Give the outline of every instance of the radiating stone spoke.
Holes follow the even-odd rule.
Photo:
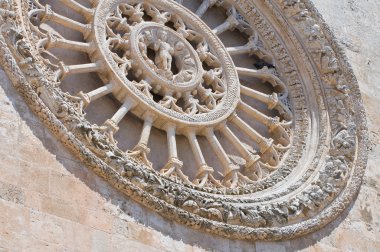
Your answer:
[[[116,113],[115,113],[111,119],[115,124],[119,124],[120,122],[123,118],[128,112],[129,110],[135,106],[135,102],[132,99],[128,98],[126,100]]]
[[[161,173],[164,175],[169,177],[173,175],[179,177],[183,182],[188,184],[192,184],[189,180],[187,176],[184,175],[181,169],[183,165],[183,162],[179,160],[176,139],[176,128],[174,124],[170,123],[166,125],[167,138],[168,150],[168,161],[166,165],[161,169]]]
[[[60,69],[57,73],[57,79],[62,80],[69,75],[78,74],[89,73],[96,72],[100,72],[102,69],[102,65],[100,62],[84,64],[72,65],[66,65],[62,62],[61,61],[59,65]]]
[[[244,19],[237,11],[235,7],[230,7],[227,11],[227,15],[228,15],[227,19],[221,24],[217,27],[213,29],[213,32],[218,35],[228,30],[233,31],[237,29],[241,32],[246,34],[247,35],[252,35],[253,32],[251,27],[249,23],[247,23]]]
[[[222,186],[213,176],[214,169],[206,164],[203,154],[196,136],[194,132],[190,131],[187,133],[187,137],[195,159],[198,168],[196,176],[196,180],[193,182],[197,184],[197,185],[201,187],[205,186],[208,181],[212,183],[216,186],[218,187],[222,187]]]
[[[71,19],[56,13],[52,11],[49,5],[45,5],[45,10],[41,10],[41,9],[31,11],[30,15],[31,17],[36,16],[38,16],[41,22],[53,21],[54,22],[64,26],[71,29],[81,32],[85,37],[91,32],[91,28],[89,26]]]
[[[44,47],[46,49],[55,48],[59,48],[73,50],[90,54],[96,50],[96,48],[93,44],[89,43],[75,41],[62,38],[58,38],[54,36],[50,33],[47,33],[47,38],[40,41],[40,47]]]
[[[246,45],[242,46],[238,46],[225,48],[227,49],[227,50],[231,56],[243,54],[250,54],[252,50],[252,48],[250,46]]]
[[[242,85],[240,85],[240,90],[241,94],[248,96],[261,102],[262,102],[268,106],[268,109],[273,109],[278,105],[279,101],[278,97],[276,93],[270,94],[272,95],[265,94],[256,90],[252,89]]]
[[[169,160],[174,159],[178,159],[177,144],[176,145],[175,129],[175,125],[171,124],[167,125],[167,139],[169,154]]]
[[[246,168],[249,168],[256,165],[260,159],[260,156],[253,154],[245,147],[240,139],[225,125],[223,125],[220,129],[220,130],[223,134],[228,140],[228,141],[232,143],[235,148],[237,149],[241,156],[245,159],[246,163]]]
[[[128,98],[127,98],[122,105],[118,110],[112,117],[111,119],[107,119],[106,121],[103,125],[104,130],[107,134],[109,138],[110,142],[116,145],[117,143],[115,139],[114,138],[114,133],[116,133],[119,129],[118,125],[121,121],[124,118],[131,108],[133,108],[136,104],[132,99]]]
[[[195,158],[195,161],[198,167],[199,168],[203,166],[206,166],[206,162],[203,156],[202,151],[199,144],[195,134],[194,132],[190,132],[186,134],[193,153]]]
[[[205,131],[205,135],[211,146],[217,157],[222,165],[224,178],[223,180],[226,185],[232,188],[236,187],[238,182],[238,179],[237,174],[240,168],[240,167],[233,164],[219,141],[216,136],[213,130],[212,129],[208,129],[206,130]]]
[[[150,150],[148,146],[148,143],[150,136],[153,123],[153,117],[150,113],[146,113],[144,116],[144,122],[142,130],[138,144],[134,147],[132,151],[128,152],[128,155],[132,157],[142,161],[145,164],[151,169],[153,169],[153,164],[148,160],[147,156],[150,152]]]
[[[81,14],[88,20],[89,20],[93,17],[94,13],[94,10],[92,9],[90,9],[82,5],[76,1],[74,0],[60,0],[60,1],[73,10]]]
[[[235,114],[230,117],[230,121],[233,123],[249,137],[254,141],[256,142],[260,149],[260,151],[263,155],[263,160],[274,166],[278,164],[279,160],[278,154],[273,145],[273,141],[274,140],[265,138]]]
[[[88,93],[83,93],[85,92],[80,91],[78,95],[83,101],[84,102],[84,106],[87,107],[90,103],[91,102],[96,100],[110,93],[111,93],[115,86],[114,84],[110,83],[111,84],[106,84],[106,85],[92,91]]]
[[[236,28],[239,24],[239,23],[235,16],[233,15],[231,15],[225,20],[226,21],[215,28],[213,30],[214,33],[218,35],[219,35],[228,30],[232,30]]]
[[[258,35],[255,31],[255,36],[251,36],[249,39],[248,43],[242,46],[228,47],[227,50],[231,56],[244,54],[248,54],[250,56],[255,55],[259,58],[265,61],[267,64],[274,65],[274,60],[273,56],[269,53],[259,41]]]
[[[276,124],[276,122],[279,122],[279,119],[273,118],[268,116],[254,108],[242,101],[240,101],[238,106],[238,110],[239,109],[249,115],[262,124],[268,126],[266,127],[270,128],[274,126],[271,124]]]
[[[276,76],[272,73],[273,72],[266,67],[263,67],[265,68],[259,70],[251,69],[246,68],[236,67],[239,76],[246,76],[255,77],[261,79],[270,83],[274,88],[279,89],[279,91],[284,95],[282,96],[287,96],[287,89],[284,83]]]
[[[282,124],[289,126],[292,122],[291,122],[293,117],[291,112],[279,99],[277,94],[275,93],[270,94],[272,95],[265,94],[253,89],[247,87],[243,85],[240,85],[240,91],[242,95],[245,95],[261,102],[262,102],[267,105],[269,110],[275,109],[279,112],[280,116],[284,118],[287,122]]]
[[[220,5],[225,1],[223,0],[203,0],[201,4],[198,8],[195,13],[197,16],[201,17],[206,13],[209,8],[215,5],[215,4],[219,6]]]
[[[249,115],[256,120],[265,125],[268,127],[269,133],[273,134],[275,136],[274,139],[279,142],[282,146],[287,147],[290,143],[290,138],[281,124],[279,120],[279,118],[273,118],[266,115],[254,108],[241,101],[240,102],[237,108]]]

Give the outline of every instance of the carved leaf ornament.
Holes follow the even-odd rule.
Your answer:
[[[129,197],[166,217],[194,228],[233,239],[276,240],[293,238],[319,229],[337,217],[352,201],[360,186],[366,163],[366,124],[358,86],[352,71],[329,29],[308,0],[213,0],[191,1],[143,0],[60,0],[0,0],[1,31],[0,40],[1,65],[31,108],[52,132],[91,169]],[[106,100],[114,111],[106,114]]]

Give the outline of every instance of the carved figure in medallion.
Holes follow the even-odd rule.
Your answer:
[[[158,68],[163,70],[166,71],[170,71],[172,64],[172,59],[173,61],[172,55],[174,54],[174,50],[172,46],[167,42],[168,36],[167,32],[163,30],[159,30],[157,33],[157,37],[158,41],[154,44],[154,49],[156,52],[155,63]]]
[[[144,33],[142,35],[139,39],[139,41],[138,45],[143,57],[146,61],[149,66],[153,68],[155,68],[155,64],[154,63],[148,56],[148,48],[153,42],[153,37],[151,32],[149,31],[144,31]]]
[[[178,75],[175,77],[176,81],[181,82],[186,82],[191,80],[194,73],[195,73],[196,69],[195,62],[193,58],[192,58],[188,49],[186,49],[185,44],[181,41],[175,42],[174,53],[176,60],[176,66],[179,71],[180,71]]]

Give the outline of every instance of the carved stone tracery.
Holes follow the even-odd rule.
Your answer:
[[[1,63],[12,81],[41,120],[91,168],[129,196],[165,216],[195,228],[232,238],[270,240],[290,238],[310,232],[326,224],[338,215],[347,206],[359,187],[365,164],[365,121],[356,82],[328,31],[308,1],[274,1],[256,2],[244,0],[228,1],[204,0],[194,13],[171,1],[151,0],[141,1],[135,0],[89,1],[91,7],[86,7],[73,0],[63,0],[62,4],[83,15],[85,24],[58,14],[53,8],[38,1],[3,0],[0,4],[0,15],[4,23],[1,27]],[[143,121],[140,140],[132,150],[122,151],[114,135],[119,129],[119,124],[130,111]],[[111,93],[121,104],[117,112],[102,125],[91,124],[86,119],[85,109],[95,100]],[[104,83],[102,87],[87,93],[70,94],[59,89],[61,82],[69,75],[84,74],[99,74]],[[149,159],[149,140],[153,127],[163,130],[167,135],[168,159],[165,167],[156,167]],[[193,179],[182,169],[187,165],[179,159],[177,144],[178,134],[186,137],[198,168]],[[67,65],[51,52],[51,47],[88,53],[91,62],[85,64]],[[226,14],[226,21],[211,29],[200,19],[212,7],[221,8]],[[237,31],[245,35],[248,41],[241,46],[225,47],[217,37],[228,31]],[[49,21],[83,34],[83,41],[75,41],[64,38],[57,30],[49,28]],[[206,161],[198,139],[203,136],[222,166],[210,167]],[[270,95],[244,84],[247,78],[255,78],[274,89]],[[230,57],[242,54],[258,58],[251,68],[243,67]],[[250,103],[245,102],[241,97],[249,97],[266,105],[270,111],[265,113]],[[227,153],[220,136],[224,137],[239,155]],[[253,119],[268,130],[267,136],[250,124]],[[256,144],[248,145],[242,135],[233,130],[235,126]],[[274,22],[283,26],[281,32],[272,26]]]

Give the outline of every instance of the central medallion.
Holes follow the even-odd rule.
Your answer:
[[[151,22],[147,22],[139,25],[132,30],[130,42],[131,44],[131,57],[133,60],[132,67],[136,72],[141,71],[140,75],[144,76],[144,80],[148,80],[154,91],[164,96],[173,95],[179,98],[188,92],[193,92],[198,86],[202,84],[203,71],[202,64],[196,52],[187,40],[171,29],[163,25]]]
[[[202,20],[191,12],[177,5],[163,1],[154,1],[154,5],[148,1],[126,1],[114,0],[103,4],[104,9],[96,16],[98,23],[103,23],[106,27],[96,27],[95,35],[101,41],[100,45],[108,45],[99,49],[102,54],[94,54],[92,60],[104,62],[106,67],[115,74],[110,79],[107,75],[106,83],[112,82],[116,87],[113,91],[114,96],[123,104],[127,103],[128,109],[142,119],[149,113],[151,118],[155,118],[154,125],[159,128],[165,129],[167,124],[172,124],[178,129],[176,133],[185,133],[185,128],[192,127],[199,133],[206,128],[215,128],[226,120],[234,111],[240,99],[238,76],[233,62],[225,47],[216,35]]]

